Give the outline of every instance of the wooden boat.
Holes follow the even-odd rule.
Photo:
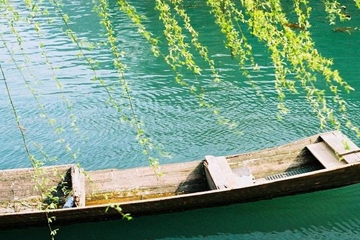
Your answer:
[[[24,227],[41,225],[46,226],[48,218],[55,219],[54,224],[69,224],[74,222],[97,221],[123,217],[112,206],[120,206],[124,213],[129,213],[133,216],[137,216],[164,213],[247,202],[340,187],[360,182],[360,149],[348,138],[339,131],[334,131],[313,136],[281,146],[259,151],[224,157],[205,156],[205,160],[174,164],[162,165],[161,169],[163,176],[157,177],[152,167],[145,167],[122,170],[112,169],[86,172],[74,165],[46,167],[37,169],[26,169],[4,170],[0,171],[0,228]],[[71,194],[73,198],[72,207],[62,208]]]

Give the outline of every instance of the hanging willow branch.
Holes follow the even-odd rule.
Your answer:
[[[256,60],[252,51],[252,47],[247,38],[251,36],[255,37],[266,46],[269,51],[275,75],[274,88],[277,92],[279,101],[278,106],[280,118],[289,111],[286,107],[286,95],[303,93],[319,119],[321,127],[325,127],[329,123],[336,127],[340,127],[341,118],[346,120],[346,125],[356,131],[358,130],[351,122],[346,114],[346,101],[340,96],[341,92],[352,92],[352,87],[341,78],[339,72],[333,69],[331,60],[323,57],[317,50],[311,35],[311,27],[310,16],[312,11],[307,0],[294,0],[292,9],[298,19],[296,23],[289,22],[288,12],[284,12],[282,0],[243,0],[239,1],[229,0],[206,0],[211,19],[220,27],[220,31],[226,39],[224,46],[229,49],[232,57],[238,60],[240,71],[248,78],[250,69],[257,69]],[[160,38],[147,30],[134,6],[126,0],[118,0],[119,11],[124,12],[135,25],[139,33],[149,44],[154,56],[163,58],[174,72],[175,81],[190,92],[194,96],[201,106],[207,108],[216,115],[219,121],[232,127],[237,127],[236,123],[222,116],[219,109],[206,96],[206,88],[196,81],[203,71],[200,61],[205,62],[209,67],[215,84],[226,80],[222,80],[214,60],[210,56],[206,47],[200,40],[200,34],[206,34],[196,30],[192,22],[187,7],[188,2],[183,0],[154,0],[154,7],[158,13],[160,21],[164,28],[163,33],[165,52],[161,52],[158,39]],[[99,82],[105,89],[109,97],[108,103],[114,107],[120,114],[123,120],[132,124],[137,135],[137,139],[144,149],[144,153],[148,154],[154,146],[144,130],[144,126],[136,112],[130,87],[124,77],[125,65],[121,60],[123,51],[117,43],[116,35],[112,26],[112,21],[109,16],[108,1],[102,0],[94,1],[107,37],[107,42],[110,50],[113,55],[113,65],[117,71],[119,84],[123,96],[127,101],[130,113],[124,112],[121,105],[114,96],[113,89],[106,86],[106,81],[98,76],[96,62],[84,54],[82,42],[77,38],[77,34],[70,28],[68,15],[63,12],[60,2],[56,0],[51,0],[56,15],[62,19],[66,34],[76,45],[80,52],[79,56],[83,58],[93,72],[93,80]],[[0,0],[0,8],[2,16],[8,20],[12,33],[16,37],[20,48],[22,43],[21,35],[17,33],[16,23],[21,18],[15,7],[8,1]],[[24,2],[29,10],[28,22],[39,33],[38,37],[41,38],[41,25],[35,21],[39,16],[44,16],[48,14],[46,9],[41,9],[42,1],[29,0]],[[348,19],[341,4],[335,0],[322,0],[330,24]],[[53,68],[40,40],[40,49],[49,68]],[[194,77],[194,81],[185,79],[183,75],[184,71],[190,71]],[[150,157],[150,163],[157,165],[157,160]],[[254,80],[248,79],[254,87],[258,88]],[[339,110],[342,115],[338,116],[334,112]],[[360,8],[360,2],[356,0],[355,4]],[[338,109],[330,108],[334,103]],[[326,87],[319,84],[326,82]],[[57,83],[62,90],[61,82]]]
[[[30,153],[25,135],[24,130],[25,132],[25,128],[21,125],[19,117],[13,101],[9,86],[6,79],[5,74],[1,65],[0,63],[0,69],[2,77],[2,79],[4,82],[5,87],[6,91],[10,104],[13,114],[15,118],[15,121],[20,132],[22,139],[25,151],[33,166],[34,166],[37,164],[34,160],[33,156]]]
[[[310,33],[311,25],[309,21],[311,10],[306,0],[294,0],[293,7],[298,19],[296,24],[289,22],[280,1],[261,1],[255,0],[241,1],[241,6],[237,5],[231,0],[224,0],[218,1],[208,0],[207,4],[211,7],[211,12],[215,17],[215,21],[220,27],[222,32],[226,37],[227,41],[225,46],[230,49],[232,55],[238,59],[241,71],[247,76],[247,64],[256,68],[256,64],[252,53],[252,49],[239,24],[246,24],[251,30],[251,34],[257,37],[260,41],[265,43],[271,54],[271,58],[275,69],[275,88],[278,94],[279,102],[278,106],[280,119],[283,114],[289,113],[285,103],[287,91],[294,94],[300,93],[299,87],[306,92],[307,99],[319,118],[321,127],[325,127],[329,121],[334,127],[340,128],[340,120],[333,114],[334,109],[328,107],[325,89],[317,87],[317,82],[322,78],[327,82],[327,88],[333,95],[332,101],[336,103],[342,114],[342,118],[346,119],[346,102],[338,95],[340,87],[348,93],[353,90],[349,84],[342,79],[337,71],[332,69],[332,61],[321,56],[316,49]],[[189,87],[190,91],[206,106],[213,108],[204,101],[204,96],[196,93],[197,89],[202,89],[201,86],[196,87],[185,80],[180,72],[183,66],[196,74],[201,74],[202,69],[198,65],[190,50],[190,46],[184,39],[184,30],[187,30],[192,38],[191,43],[195,46],[195,50],[209,63],[214,75],[215,82],[219,80],[214,61],[208,57],[204,47],[198,40],[198,33],[194,29],[192,25],[181,0],[155,0],[155,7],[164,26],[164,33],[169,51],[165,56],[165,60],[171,67],[175,74],[175,79],[182,87]],[[330,24],[334,23],[337,17],[341,20],[345,20],[340,4],[336,1],[324,0],[325,9],[328,13]],[[182,19],[184,26],[180,25],[176,18]],[[131,8],[126,1],[127,10]],[[119,1],[120,5],[125,3],[125,1]],[[296,31],[292,28],[296,26]]]
[[[328,90],[334,94],[333,102],[337,104],[343,115],[346,113],[346,102],[339,96],[338,92],[340,87],[348,93],[353,90],[351,86],[341,78],[337,70],[331,70],[332,61],[321,56],[316,49],[309,30],[310,26],[309,20],[311,8],[307,6],[307,1],[298,0],[294,1],[294,8],[298,18],[300,31],[296,31],[290,27],[285,14],[282,10],[280,3],[275,3],[271,5],[265,3],[257,4],[254,9],[255,1],[248,0],[243,2],[244,6],[251,10],[247,11],[251,19],[250,23],[253,30],[253,34],[266,44],[270,51],[276,74],[275,83],[279,98],[279,108],[282,113],[286,113],[287,109],[283,103],[286,95],[285,89],[297,94],[299,85],[305,90],[307,99],[312,106],[320,121],[320,126],[325,128],[327,120],[339,129],[340,125],[339,119],[333,113],[333,109],[328,107],[327,101],[325,93],[325,89],[317,87],[316,84],[320,77],[326,81]],[[295,73],[295,80],[289,80],[287,75]]]
[[[149,161],[150,165],[154,168],[156,175],[161,175],[158,159],[151,156],[150,151],[155,147],[151,139],[147,136],[143,127],[143,123],[136,114],[130,87],[128,83],[125,79],[124,73],[126,66],[122,63],[121,58],[123,54],[116,44],[116,39],[112,24],[109,18],[109,13],[108,4],[106,0],[100,0],[97,9],[98,14],[101,18],[101,23],[105,28],[108,41],[108,44],[113,55],[113,63],[118,75],[118,80],[122,90],[122,95],[127,99],[129,108],[131,113],[131,117],[129,118],[123,114],[122,116],[122,120],[130,123],[134,127],[137,134],[136,138],[143,149],[143,153],[148,156]],[[111,105],[115,107],[119,113],[122,113],[123,111],[118,103],[115,98],[111,95],[109,95]]]
[[[13,101],[11,92],[3,69],[1,63],[0,66],[0,70],[5,87],[6,91],[15,120],[16,123],[21,135],[25,151],[28,157],[34,170],[34,175],[37,176],[41,176],[43,172],[43,168],[39,168],[43,165],[43,163],[35,158],[30,152],[27,141],[25,133],[25,128],[21,125],[19,116],[15,107],[14,101]],[[34,177],[35,183],[36,183],[34,187],[35,188],[36,188],[40,191],[42,200],[44,200],[46,195],[46,189],[43,189],[44,184],[44,180],[45,181],[43,177]],[[45,213],[47,221],[48,219],[47,226],[48,228],[52,237],[54,240],[53,236],[57,233],[58,229],[53,229],[53,228],[50,223],[52,222],[50,220],[51,218],[46,210]]]

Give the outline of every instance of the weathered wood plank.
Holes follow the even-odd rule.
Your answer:
[[[207,155],[209,156],[205,156],[206,160],[206,164],[205,166],[207,170],[208,174],[207,176],[209,181],[210,180],[211,180],[209,185],[211,189],[216,189],[235,188],[240,187],[239,180],[236,176],[232,171],[225,157],[217,157],[211,156]]]
[[[71,178],[72,184],[73,196],[76,207],[84,207],[85,205],[85,177],[81,169],[75,165],[71,167]]]
[[[106,201],[110,202],[111,196],[116,196],[118,202],[126,201],[130,198],[135,199],[144,199],[162,196],[184,194],[209,190],[208,185],[204,176],[202,161],[192,161],[194,162],[181,163],[165,164],[161,166],[161,176],[157,177],[152,167],[142,167],[122,170],[118,169],[114,169],[100,170],[87,172],[86,183],[86,206],[97,204],[100,200],[106,202]]]
[[[344,160],[348,163],[355,163],[360,161],[360,153],[351,153],[353,154],[349,154],[342,156]]]
[[[329,133],[323,134],[320,136],[336,153],[340,156],[351,153],[360,151],[360,148],[355,145],[349,138],[338,131],[334,131]]]
[[[61,197],[57,191],[57,187],[59,187],[64,180],[71,165],[66,165],[62,166],[56,166],[36,168],[4,170],[0,170],[0,212],[2,213],[27,212],[36,211],[48,204],[47,199],[43,197],[44,193],[48,195],[52,194],[55,196]],[[41,188],[45,191],[40,191]]]
[[[343,161],[339,161],[334,152],[325,142],[320,142],[312,144],[311,144],[306,147],[310,150],[310,151],[319,161],[325,168],[333,168],[341,166],[347,164]]]

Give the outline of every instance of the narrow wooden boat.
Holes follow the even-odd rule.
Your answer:
[[[152,167],[145,167],[122,170],[112,169],[86,172],[74,165],[46,167],[37,169],[26,169],[4,170],[0,171],[0,228],[24,227],[41,225],[46,226],[48,219],[53,220],[54,224],[69,224],[74,222],[97,221],[118,218],[122,217],[117,210],[116,206],[121,206],[123,213],[129,213],[133,216],[147,215],[247,202],[340,187],[360,182],[360,149],[348,138],[339,131],[334,131],[316,135],[281,146],[259,151],[224,157],[205,156],[205,160],[165,165],[161,166],[162,177],[156,176]]]

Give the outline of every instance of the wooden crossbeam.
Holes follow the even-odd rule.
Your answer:
[[[317,143],[311,144],[307,146],[307,147],[310,151],[318,160],[325,168],[332,168],[341,166],[347,164],[343,161],[340,161],[337,157],[334,151],[329,147],[327,143],[323,142],[319,142]]]
[[[85,205],[85,177],[81,169],[75,165],[74,164],[71,168],[71,178],[72,184],[73,196],[76,207],[84,207]]]
[[[205,167],[208,182],[211,189],[218,189],[235,188],[240,187],[239,180],[236,176],[232,171],[225,157],[216,157],[208,155],[204,157],[206,158],[206,160],[204,165]]]

